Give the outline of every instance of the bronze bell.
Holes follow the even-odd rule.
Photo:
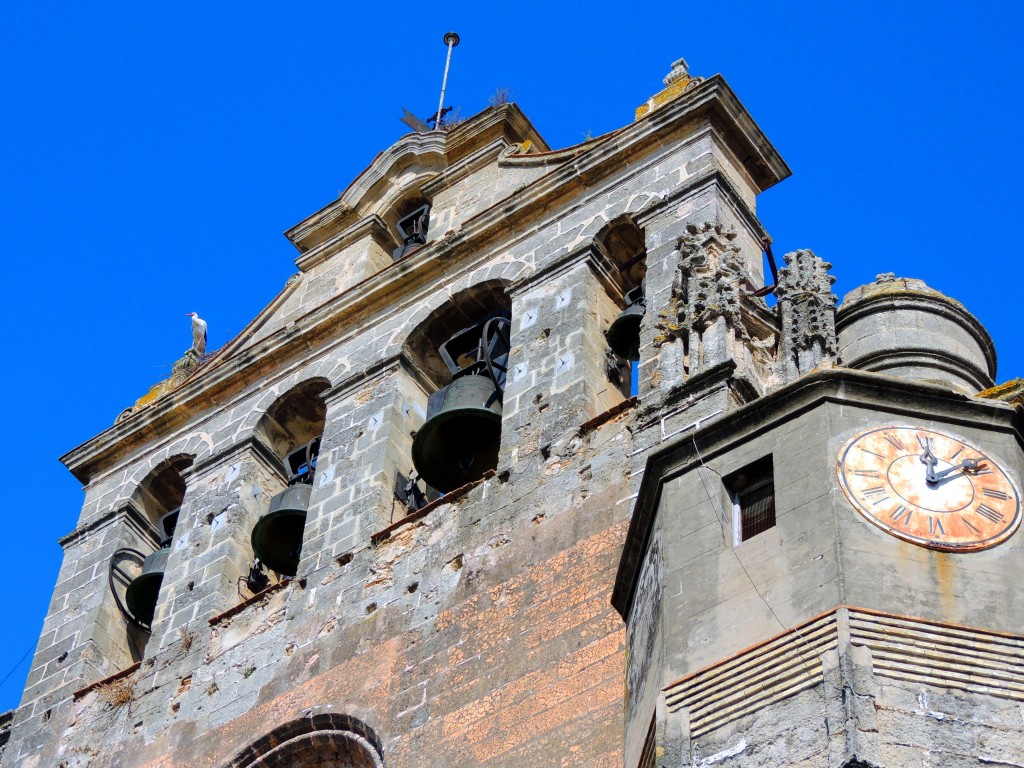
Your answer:
[[[152,624],[173,536],[180,508],[167,513],[160,518],[159,527],[162,533],[161,546],[144,559],[141,574],[130,582],[125,593],[125,601],[130,614],[141,623],[148,625]]]
[[[309,501],[312,488],[309,484],[302,483],[290,486],[272,498],[269,511],[258,520],[252,532],[251,541],[254,553],[264,565],[281,574],[293,577],[297,571]]]
[[[287,470],[289,478],[289,487],[272,497],[268,512],[261,516],[253,528],[251,542],[255,556],[270,569],[287,576],[294,576],[297,572],[310,496],[321,440],[319,437],[291,452],[287,458]]]
[[[626,360],[633,361],[639,361],[640,324],[646,310],[646,304],[642,286],[638,286],[625,294],[627,306],[612,323],[605,334],[608,345],[616,355]]]
[[[150,626],[154,616],[159,594],[166,568],[166,564],[170,549],[170,541],[168,543],[145,558],[141,574],[130,582],[126,590],[125,599],[128,610],[136,620]]]
[[[431,398],[441,397],[441,407],[424,424],[416,434],[412,447],[412,461],[421,478],[438,491],[445,493],[480,478],[485,472],[497,466],[501,429],[501,405],[496,394],[496,385],[490,376],[483,374],[467,374],[456,378]]]

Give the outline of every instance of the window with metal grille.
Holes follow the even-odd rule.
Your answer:
[[[733,500],[734,516],[734,544],[741,543],[775,526],[776,522],[775,494],[772,459],[770,455],[728,476],[725,481]]]

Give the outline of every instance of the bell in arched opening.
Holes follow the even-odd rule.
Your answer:
[[[640,325],[646,310],[646,303],[643,284],[627,292],[625,298],[627,305],[612,323],[605,334],[608,345],[616,355],[626,360],[633,361],[639,361]]]
[[[125,603],[130,614],[139,622],[147,626],[151,625],[155,611],[177,520],[180,512],[180,508],[167,513],[160,518],[159,525],[161,536],[160,547],[145,558],[140,575],[133,579],[125,591]]]
[[[445,493],[480,478],[487,471],[496,468],[500,443],[502,403],[510,344],[510,320],[506,312],[502,311],[453,335],[437,350],[452,374],[452,382],[431,395],[428,402],[427,419],[415,436],[412,447],[412,461],[420,477],[436,490]]]
[[[306,518],[315,470],[322,438],[318,437],[288,454],[287,467],[289,486],[272,498],[269,509],[257,522],[252,531],[251,542],[255,556],[270,569],[287,576],[294,576],[298,567]]]

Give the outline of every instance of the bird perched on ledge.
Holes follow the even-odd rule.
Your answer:
[[[199,317],[196,312],[192,312],[186,315],[192,317],[192,330],[193,342],[190,351],[199,356],[204,355],[206,351],[207,337],[207,323]]]

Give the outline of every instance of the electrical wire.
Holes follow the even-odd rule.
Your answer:
[[[4,677],[0,682],[1,687],[20,666],[33,650],[36,644],[36,640],[34,638],[31,642],[28,648],[22,656]]]
[[[803,645],[805,650],[812,651],[804,638],[795,627],[788,627],[781,619],[758,588],[746,566],[740,558],[734,547],[727,547],[732,553],[751,586],[781,628],[786,632],[792,632],[800,641]],[[721,528],[723,539],[726,535],[724,521],[724,516],[715,502],[704,478],[703,472],[698,472],[703,487]],[[696,435],[692,435],[692,441],[702,470],[711,471],[705,463],[696,441]],[[804,658],[804,654],[800,653],[800,660],[809,672],[814,673],[814,669]],[[813,688],[825,702],[825,694],[815,686]],[[827,681],[823,678],[823,684],[828,685]]]

